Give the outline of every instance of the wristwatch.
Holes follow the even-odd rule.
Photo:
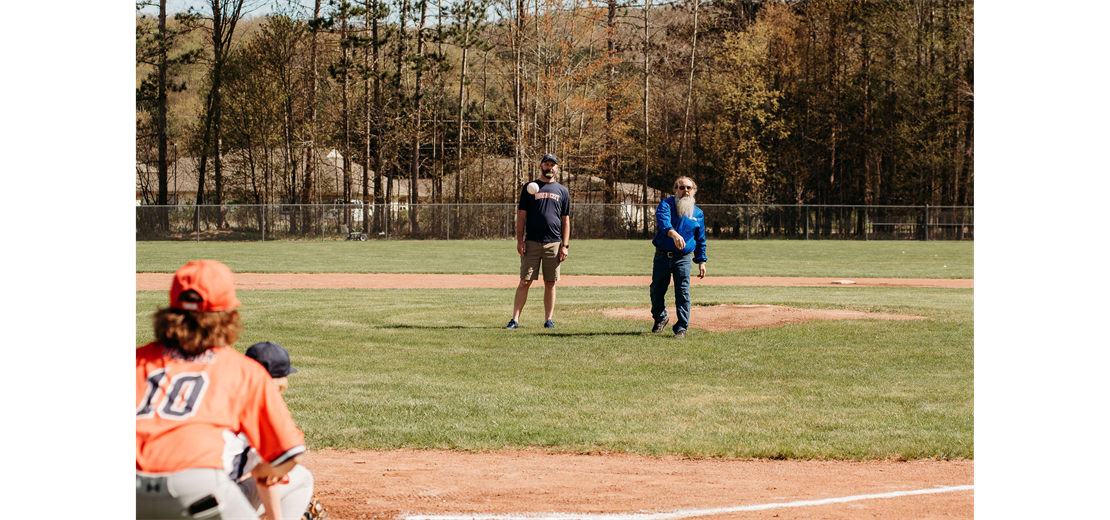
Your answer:
[[[569,244],[561,244],[561,247],[564,247],[569,249]]]

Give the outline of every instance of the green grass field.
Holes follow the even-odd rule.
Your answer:
[[[895,321],[868,320],[820,321],[754,330],[712,333],[697,329],[697,308],[686,340],[647,333],[651,322],[608,318],[598,311],[607,307],[647,307],[647,287],[561,287],[555,318],[559,328],[550,332],[539,327],[542,305],[539,291],[533,291],[519,331],[501,330],[511,311],[512,289],[240,291],[245,332],[236,346],[241,352],[254,342],[273,339],[288,348],[299,371],[285,397],[311,448],[420,448],[474,450],[533,447],[575,452],[613,451],[657,455],[758,458],[859,459],[973,458],[973,289],[830,287],[795,288],[699,286],[692,295],[696,304],[769,304],[925,315],[929,320]],[[191,258],[218,258],[241,272],[515,272],[511,242],[137,244],[139,271],[172,271]],[[942,277],[930,264],[941,257],[955,277],[972,277],[972,244],[965,243],[711,242],[712,274],[907,277]],[[564,266],[566,274],[647,274],[607,260],[642,252],[644,243],[577,241],[573,250],[580,272]],[[166,301],[165,291],[139,291],[136,302],[137,344],[151,340],[150,315]]]
[[[259,242],[139,242],[136,247],[138,272],[172,272],[188,261],[205,258],[221,260],[236,272],[371,273],[458,273],[511,274],[517,272],[518,261],[514,242],[506,240],[479,241]],[[895,278],[973,278],[973,242],[756,241],[710,240],[707,251],[709,276],[797,276]],[[572,242],[571,256],[561,270],[568,275],[641,275],[650,273],[653,249],[649,241],[577,240]]]

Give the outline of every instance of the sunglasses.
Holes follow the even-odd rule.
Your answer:
[[[677,189],[682,190],[693,190],[695,189],[694,186],[689,186],[681,185],[683,186],[678,186]]]

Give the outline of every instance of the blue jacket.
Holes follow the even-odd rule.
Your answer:
[[[707,261],[704,216],[703,212],[695,206],[693,217],[684,218],[677,213],[674,196],[665,199],[658,205],[656,212],[657,233],[651,242],[656,248],[665,251],[687,253],[694,252],[693,263],[702,263]],[[675,229],[686,243],[684,249],[680,250],[675,246],[675,241],[666,235],[670,229]]]

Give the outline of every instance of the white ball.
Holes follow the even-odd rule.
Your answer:
[[[538,184],[534,182],[531,182],[526,185],[526,189],[529,194],[533,194],[533,195],[537,193],[539,188]]]

